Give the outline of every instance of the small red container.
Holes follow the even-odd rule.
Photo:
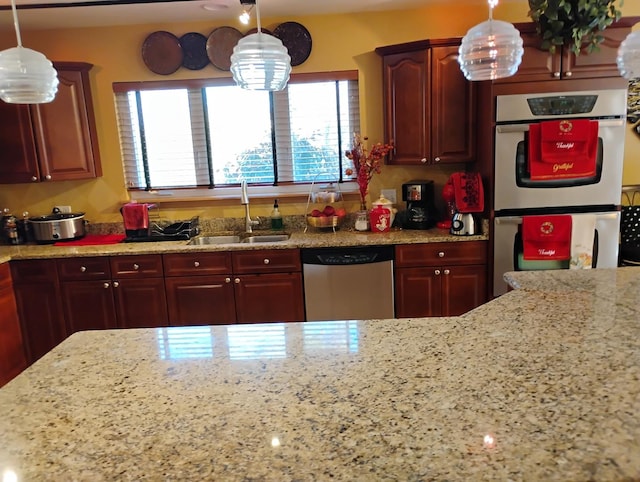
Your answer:
[[[387,208],[380,206],[375,206],[370,212],[370,229],[372,232],[376,232],[380,233],[389,231],[391,226],[391,210]]]

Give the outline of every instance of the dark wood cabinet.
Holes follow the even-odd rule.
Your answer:
[[[458,53],[459,39],[447,39],[439,41],[422,41],[377,48],[376,52],[383,57],[383,83],[384,95],[385,139],[394,143],[394,150],[387,163],[404,165],[473,162],[475,155],[475,89],[472,83],[465,79],[458,64]]]
[[[170,325],[222,324],[285,321],[304,321],[304,310],[300,255],[299,250],[254,250],[243,252],[233,252],[174,254],[164,255],[165,281]]]
[[[61,62],[54,64],[58,72],[59,84],[58,91],[52,103],[28,105],[7,104],[0,101],[0,149],[3,153],[0,169],[0,183],[20,183],[43,182],[94,178],[101,175],[101,168],[89,78],[89,71],[93,65],[85,63]]]
[[[58,260],[58,268],[60,275],[62,297],[68,334],[81,330],[168,326],[167,308],[162,266],[162,259],[160,255],[133,256],[73,258]]]
[[[515,25],[521,33],[523,41],[524,51],[522,62],[514,76],[493,81],[497,84],[516,82],[534,82],[555,80],[582,79],[590,79],[604,77],[619,77],[619,73],[616,60],[619,45],[626,37],[631,30],[631,22],[621,21],[614,24],[601,33],[604,39],[598,50],[588,53],[584,48],[579,55],[574,54],[569,47],[558,46],[553,54],[540,48],[542,42],[541,37],[535,32],[535,23],[524,23]]]
[[[0,387],[7,383],[25,369],[27,364],[24,349],[22,333],[18,316],[17,307],[13,289],[10,268],[8,263],[0,264]]]
[[[27,361],[30,364],[36,361],[66,338],[67,334],[65,326],[56,264],[54,260],[17,260],[10,263],[19,318],[21,323]]]
[[[467,242],[418,244],[396,246],[395,290],[396,318],[439,316],[458,316],[486,302],[487,298],[487,243],[483,241],[469,241]]]

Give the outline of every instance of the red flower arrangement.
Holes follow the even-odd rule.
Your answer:
[[[392,144],[375,143],[369,151],[364,144],[368,139],[367,137],[361,137],[360,134],[354,134],[353,148],[345,153],[346,157],[353,162],[353,169],[347,168],[345,172],[346,176],[351,176],[355,173],[359,189],[361,201],[361,209],[366,211],[366,196],[368,192],[368,186],[374,174],[380,173],[383,160],[393,148]]]

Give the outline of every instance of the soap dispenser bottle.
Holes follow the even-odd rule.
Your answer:
[[[271,213],[271,229],[278,230],[283,229],[283,221],[282,216],[279,211],[278,202],[275,198],[273,209]]]

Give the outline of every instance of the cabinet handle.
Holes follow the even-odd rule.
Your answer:
[[[240,279],[239,278],[235,278],[234,281],[235,284],[239,284],[240,283]]]
[[[445,276],[446,275],[450,274],[450,270],[449,269],[445,269],[444,272]]]
[[[268,258],[265,258],[263,261],[264,264],[267,265],[271,262],[270,261]]]
[[[119,283],[118,281],[114,281],[113,284],[114,287],[117,288],[119,287]]]
[[[194,262],[194,267],[196,267],[196,268],[200,266],[200,263],[197,261]]]
[[[425,158],[423,158],[419,161],[424,164],[427,163],[427,159]]]
[[[47,174],[45,177],[46,180],[50,180],[52,179],[51,175]]]
[[[80,269],[80,271],[84,273],[85,271],[86,273],[87,268],[85,266],[81,266]]]
[[[435,275],[440,275],[441,273],[439,269],[438,269],[434,271]]]
[[[35,176],[32,176],[31,180],[34,182],[35,182],[39,179]]]
[[[107,289],[108,288],[110,287],[110,283],[106,282],[103,283],[103,288]]]
[[[441,158],[439,157],[437,157],[434,159],[435,163],[439,163],[441,160]]]
[[[228,277],[226,278],[225,279],[225,283],[230,283],[231,281],[232,280]]]
[[[438,252],[438,257],[443,258],[445,255],[445,253],[441,251],[442,252]]]
[[[134,263],[133,265],[133,269],[135,270],[139,270],[140,266],[139,268],[139,265]]]
[[[554,72],[553,75],[554,78],[560,78],[560,72]]]
[[[565,77],[570,77],[572,76],[572,72],[570,71],[566,72],[565,73]]]

